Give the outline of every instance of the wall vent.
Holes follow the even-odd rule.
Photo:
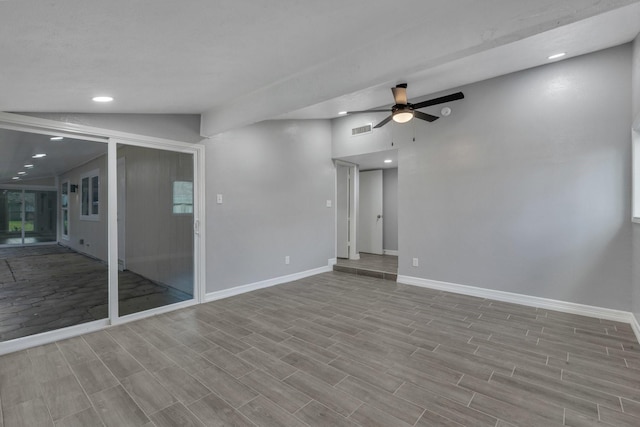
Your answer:
[[[372,132],[372,124],[370,123],[365,125],[358,127],[352,129],[352,136],[355,136],[370,133]]]

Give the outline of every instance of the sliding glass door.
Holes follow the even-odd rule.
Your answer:
[[[119,144],[117,152],[118,198],[118,263],[120,267],[118,277],[119,306],[118,315],[122,316],[194,299],[194,154],[153,148]]]
[[[40,127],[21,132],[19,125],[2,126],[8,115],[0,112],[0,267],[0,352],[29,347],[25,343],[64,338],[118,323],[192,305],[202,298],[198,284],[203,274],[199,263],[204,245],[196,231],[199,216],[198,181],[202,174],[202,147],[181,143],[136,136],[133,140],[113,139],[103,133],[91,134],[92,127],[80,135],[77,125],[63,137],[54,135]]]
[[[10,190],[0,190],[0,209],[2,213],[0,217],[0,245],[25,245],[39,243],[56,242],[56,191]]]

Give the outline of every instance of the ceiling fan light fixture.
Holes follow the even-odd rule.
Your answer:
[[[404,108],[396,110],[392,114],[392,120],[398,123],[405,123],[409,121],[414,117],[414,111],[408,108]]]

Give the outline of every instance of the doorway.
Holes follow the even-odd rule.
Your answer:
[[[397,149],[374,153],[345,157],[336,160],[336,178],[337,182],[336,197],[336,238],[337,270],[361,273],[394,280],[397,274],[398,254],[398,199],[397,195],[398,175]],[[348,206],[346,194],[350,190],[353,204]],[[344,256],[347,246],[352,252],[348,258]],[[345,237],[349,228],[349,240]],[[349,176],[347,170],[352,171],[353,175]],[[347,209],[351,209],[346,215]]]

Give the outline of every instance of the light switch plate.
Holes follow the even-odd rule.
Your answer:
[[[326,202],[326,206],[327,208],[331,208],[332,206],[332,200],[327,200]]]

